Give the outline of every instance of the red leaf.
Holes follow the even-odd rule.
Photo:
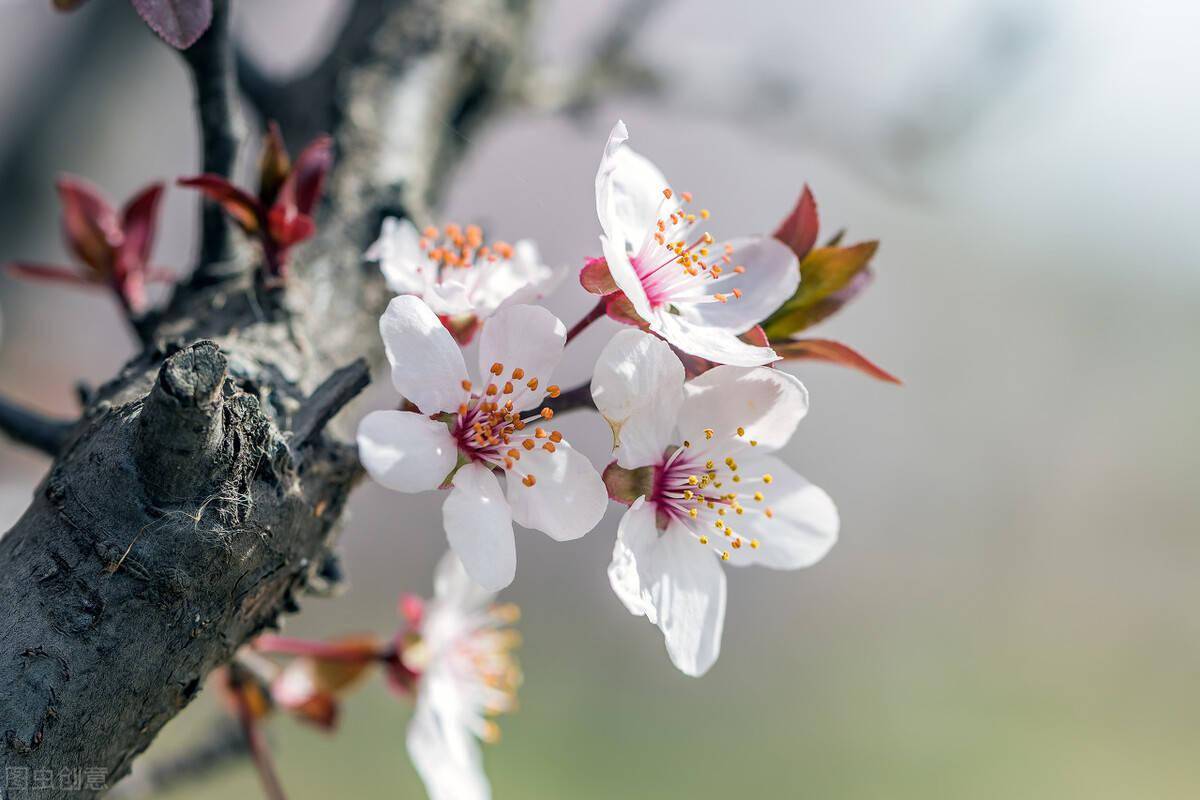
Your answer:
[[[622,291],[609,296],[606,305],[606,312],[607,316],[617,322],[645,329],[649,325],[636,311],[632,303]]]
[[[264,140],[263,148],[259,163],[259,199],[263,205],[269,207],[274,203],[282,186],[291,172],[292,165],[278,125],[273,119],[268,124],[268,130]]]
[[[145,22],[167,43],[178,49],[187,49],[207,30],[212,21],[213,9],[212,0],[132,0],[133,6]]]
[[[583,288],[590,293],[600,295],[609,295],[619,290],[609,271],[605,258],[592,258],[587,260],[579,275],[579,279]]]
[[[140,272],[145,272],[153,245],[157,225],[158,207],[164,187],[160,181],[148,186],[127,203],[122,212],[122,225],[124,240],[118,252],[118,266],[127,271],[136,269]]]
[[[792,249],[798,259],[803,260],[814,246],[818,233],[819,222],[816,202],[809,188],[806,184],[794,209],[781,223],[773,235]]]
[[[101,277],[107,278],[112,274],[114,251],[121,244],[122,236],[119,221],[115,212],[101,193],[92,184],[73,176],[63,174],[56,183],[62,207],[62,222],[64,234],[70,250]]]
[[[83,5],[86,0],[53,0],[53,4],[55,9],[60,12],[71,12]]]
[[[315,233],[316,227],[312,218],[297,211],[294,206],[275,205],[271,210],[268,218],[270,237],[281,251],[285,251],[292,246],[311,237]]]
[[[310,143],[296,159],[291,172],[280,191],[278,202],[289,205],[293,205],[300,214],[310,217],[319,199],[326,175],[332,166],[333,159],[332,140],[329,136],[319,136]]]
[[[220,204],[224,211],[248,233],[255,234],[262,229],[261,207],[256,199],[221,176],[213,174],[203,174],[188,178],[182,178],[177,181],[179,186],[197,189],[210,199]]]
[[[773,344],[775,350],[783,359],[798,360],[817,360],[841,365],[856,369],[876,379],[896,384],[902,383],[899,379],[882,369],[848,346],[835,341],[822,339],[800,339],[786,342],[777,342]]]
[[[96,281],[91,281],[86,277],[66,267],[25,262],[11,262],[4,265],[4,270],[17,277],[41,281],[65,283],[75,285],[94,285]]]

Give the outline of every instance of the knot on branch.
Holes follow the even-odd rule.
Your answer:
[[[226,374],[226,359],[214,342],[204,340],[170,356],[163,365],[142,409],[137,446],[138,465],[148,493],[157,500],[176,500],[192,496],[213,486],[218,479],[218,463],[224,437],[223,390]]]

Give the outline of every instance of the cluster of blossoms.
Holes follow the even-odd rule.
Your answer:
[[[618,121],[604,149],[595,187],[602,257],[586,259],[579,282],[599,298],[596,309],[571,330],[536,301],[554,288],[563,272],[543,264],[532,241],[487,244],[479,227],[453,224],[421,230],[406,220],[387,219],[365,258],[378,264],[395,296],[379,323],[399,403],[396,410],[376,410],[362,419],[357,437],[361,462],[376,483],[401,493],[444,491],[443,526],[451,551],[438,569],[436,610],[408,611],[409,629],[369,657],[391,665],[392,684],[418,696],[407,746],[433,799],[490,797],[474,739],[493,739],[495,729],[486,715],[509,709],[519,676],[508,654],[513,641],[486,603],[517,574],[513,522],[563,541],[581,537],[598,525],[611,499],[627,507],[618,529],[608,576],[614,592],[627,609],[660,627],[671,662],[686,675],[702,676],[718,658],[726,605],[725,564],[795,570],[818,562],[838,540],[839,518],[833,501],[777,457],[808,410],[808,393],[797,378],[770,365],[787,356],[845,363],[887,380],[890,376],[842,344],[794,335],[840,307],[865,285],[874,245],[816,247],[816,208],[808,191],[774,235],[717,240],[705,229],[711,214],[671,187],[655,165],[629,148],[627,127]],[[601,471],[554,429],[554,408],[567,399],[552,380],[565,347],[578,332],[603,315],[631,327],[613,335],[594,366],[591,400],[613,431],[613,458]],[[478,370],[470,374],[463,349],[478,335]],[[576,387],[566,408],[577,407],[588,387]],[[310,679],[295,696],[308,702]]]

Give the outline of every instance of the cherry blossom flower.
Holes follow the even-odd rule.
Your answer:
[[[521,240],[512,245],[502,241],[487,244],[479,226],[448,224],[441,230],[431,226],[420,233],[409,220],[388,217],[384,220],[379,238],[365,253],[366,260],[378,262],[390,289],[396,293],[416,295],[425,301],[461,343],[468,343],[477,331],[478,325],[505,304],[526,303],[539,299],[552,290],[564,273],[542,263],[536,246],[531,240]]]
[[[826,493],[805,480],[773,454],[787,443],[808,408],[807,392],[797,379],[782,371],[764,367],[717,366],[685,384],[683,365],[664,342],[644,332],[625,330],[613,337],[598,361],[591,388],[597,407],[613,427],[617,459],[604,473],[612,497],[630,506],[621,522],[609,572],[612,588],[631,613],[645,616],[662,630],[671,660],[685,674],[699,676],[708,670],[718,657],[726,604],[726,583],[721,560],[736,566],[758,565],[778,569],[804,568],[818,562],[836,542],[839,525],[837,510]]]
[[[493,605],[494,593],[483,589],[471,580],[461,562],[453,553],[445,554],[435,575],[435,597],[426,604],[414,629],[407,635],[402,652],[403,663],[416,677],[416,708],[407,733],[407,748],[432,800],[487,800],[491,791],[483,771],[477,739],[494,743],[500,730],[490,716],[515,710],[515,694],[523,676],[511,651],[520,641],[518,633],[508,627],[520,616],[514,604]]]
[[[719,363],[741,366],[763,365],[778,359],[772,348],[752,345],[737,338],[770,314],[793,295],[799,282],[798,261],[790,248],[772,237],[739,238],[720,243],[699,227],[710,218],[707,209],[689,210],[692,195],[674,191],[661,173],[651,162],[628,147],[628,130],[619,120],[610,134],[596,178],[597,213],[603,230],[601,245],[611,279],[628,300],[633,310],[653,331],[684,352]]]
[[[536,412],[545,396],[557,397],[559,389],[548,381],[564,350],[565,327],[551,312],[537,306],[513,305],[502,309],[484,323],[479,348],[480,380],[469,379],[462,351],[425,301],[409,295],[393,298],[379,323],[396,388],[418,411],[383,410],[370,413],[360,423],[357,439],[362,463],[374,480],[388,488],[408,494],[453,486],[443,506],[443,525],[450,544],[474,579],[489,591],[506,587],[515,575],[514,521],[562,541],[580,538],[600,521],[607,502],[604,484],[587,458],[570,447],[560,432],[546,428],[554,414],[548,407]],[[497,472],[505,476],[506,490],[502,491]]]

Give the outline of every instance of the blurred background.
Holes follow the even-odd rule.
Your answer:
[[[666,80],[658,97],[610,97],[582,121],[514,111],[482,133],[448,194],[447,219],[481,222],[495,238],[536,237],[549,261],[574,265],[597,250],[592,180],[609,126],[624,117],[637,147],[713,212],[716,235],[771,230],[807,181],[819,201],[824,232],[882,241],[873,288],[815,333],[853,345],[906,382],[898,388],[834,366],[791,365],[812,392],[812,409],[785,457],[838,501],[843,539],[824,562],[800,574],[732,569],[722,659],[703,680],[685,679],[669,665],[658,630],[624,611],[605,579],[619,510],[585,538],[567,545],[519,532],[518,578],[506,596],[523,606],[525,688],[486,760],[497,798],[961,798],[1182,798],[1200,795],[1200,613],[1200,379],[1195,371],[1200,345],[1200,103],[1199,6],[1186,0],[948,0],[815,2],[674,0],[643,24],[631,49]],[[95,0],[80,15],[56,16],[47,0],[3,0],[0,12],[0,258],[63,260],[52,181],[61,169],[86,175],[121,200],[146,181],[195,171],[198,159],[186,78],[175,56],[142,28],[125,2]],[[75,383],[106,380],[134,350],[109,297],[0,278],[0,386],[5,394],[57,415],[77,411]],[[285,630],[304,637],[394,628],[398,592],[430,593],[431,569],[444,548],[437,495],[406,498],[364,484],[353,500],[342,541],[352,588],[340,600],[309,600]],[[279,719],[272,727],[281,771],[292,798],[424,796],[403,748],[409,709],[375,683],[350,699],[336,738]],[[312,63],[344,10],[335,0],[256,0],[242,4],[236,29],[259,61],[280,76]],[[574,63],[612,10],[561,0],[544,4],[537,58]],[[47,466],[46,459],[0,440],[0,531],[17,520]],[[169,191],[157,261],[184,270],[195,246],[193,197]],[[223,712],[206,691],[143,758],[151,762],[183,749]],[[168,794],[177,800],[257,796],[255,775],[245,763]],[[563,417],[564,432],[599,464],[606,454],[607,429],[595,415]],[[591,329],[557,381],[567,387],[583,380],[608,330]],[[550,301],[570,325],[591,303],[571,279]],[[354,413],[393,402],[382,380]]]

